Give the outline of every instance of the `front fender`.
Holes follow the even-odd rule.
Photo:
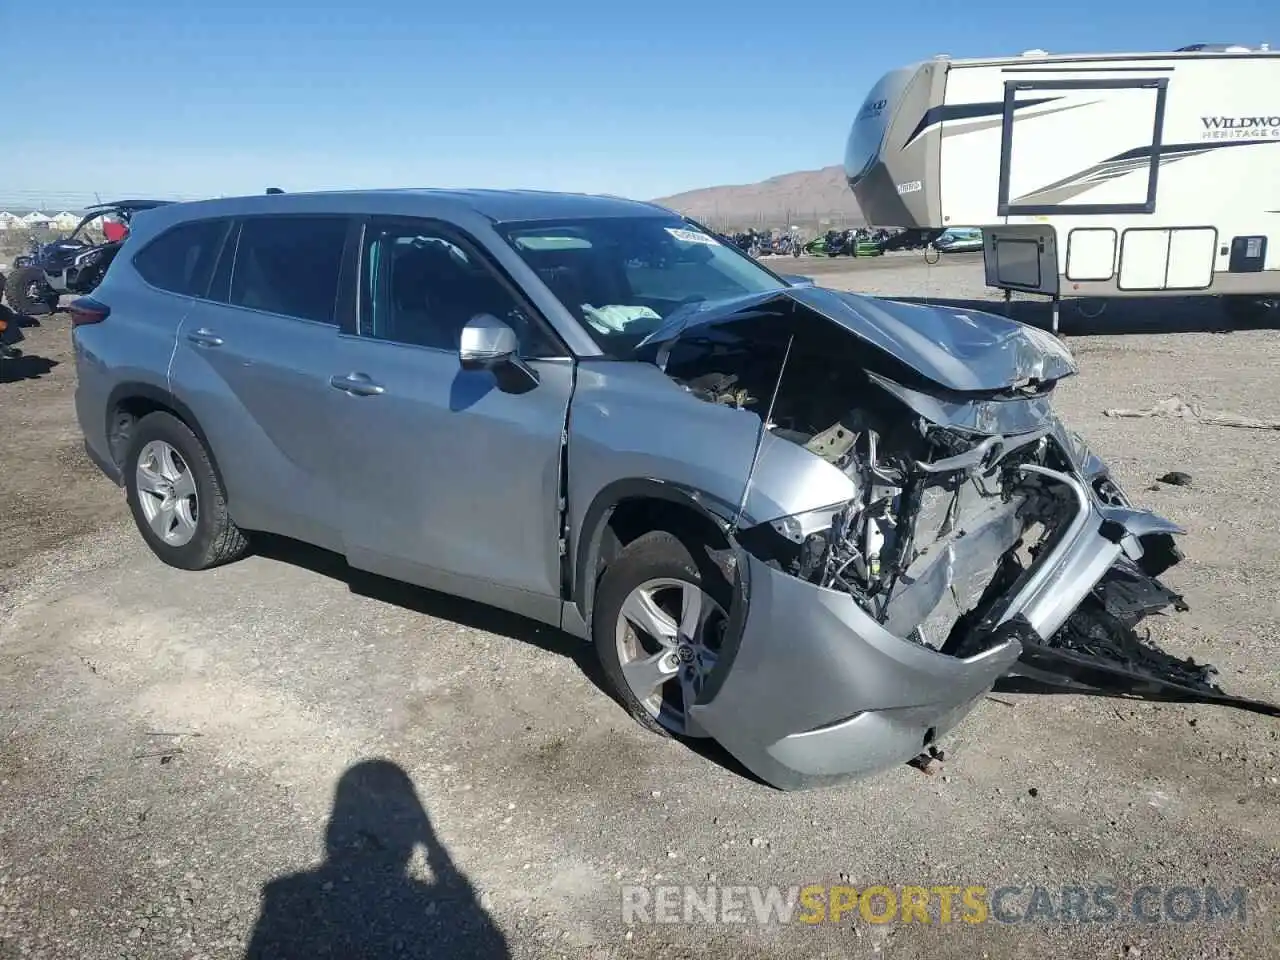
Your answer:
[[[617,507],[628,500],[648,499],[665,501],[691,510],[702,516],[728,535],[735,506],[691,488],[652,478],[626,478],[609,484],[598,492],[587,508],[575,536],[571,571],[572,595],[569,599],[578,606],[584,624],[589,627],[596,580],[594,573],[598,567],[610,518]]]
[[[654,365],[636,362],[582,362],[569,416],[567,495],[568,556],[573,559],[573,600],[587,618],[599,536],[613,507],[625,497],[646,496],[678,501],[706,515],[724,530],[730,528],[739,511],[745,527],[845,501],[855,495],[853,482],[834,466],[791,442],[766,434],[756,457],[762,422],[754,413],[702,401],[673,383]],[[744,498],[754,461],[754,478]]]

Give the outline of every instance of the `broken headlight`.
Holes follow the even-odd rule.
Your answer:
[[[1054,437],[1069,459],[1073,467],[1087,482],[1100,502],[1110,506],[1130,506],[1130,500],[1119,484],[1111,475],[1106,463],[1091,451],[1087,443],[1079,433],[1066,427],[1060,419],[1054,418]]]

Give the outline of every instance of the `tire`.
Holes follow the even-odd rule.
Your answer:
[[[145,416],[134,425],[124,466],[127,500],[140,534],[157,557],[166,564],[183,570],[201,570],[238,560],[249,551],[249,541],[231,519],[222,487],[205,446],[187,424],[167,413],[155,412]],[[165,447],[173,452],[191,483],[181,488],[194,490],[194,500],[167,496],[161,501],[154,491],[140,490],[140,462],[155,463],[151,456]],[[169,514],[177,535],[166,539],[156,528],[163,520],[152,523],[148,511],[156,514],[162,501],[183,504]],[[185,481],[169,485],[176,491]],[[155,475],[158,471],[147,469],[146,473]]]
[[[679,723],[666,703],[656,712],[639,698],[626,678],[619,634],[624,603],[637,591],[654,582],[679,581],[703,593],[703,603],[709,613],[708,634],[726,625],[732,602],[733,587],[724,569],[714,561],[707,547],[664,530],[654,530],[635,539],[610,563],[599,580],[592,615],[592,638],[601,668],[613,696],[642,727],[663,736],[699,736],[680,718]],[[684,700],[680,680],[674,678],[661,688],[667,698],[675,695]],[[641,639],[638,631],[632,630],[629,642],[639,644]],[[708,596],[720,610],[718,614],[705,604]],[[648,650],[638,650],[639,657],[658,649],[650,642]]]
[[[43,270],[37,267],[27,266],[13,270],[5,280],[5,296],[11,308],[20,315],[37,315],[46,309],[51,313],[58,303],[57,294],[46,286]]]

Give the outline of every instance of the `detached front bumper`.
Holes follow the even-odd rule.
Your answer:
[[[793,577],[744,552],[741,572],[746,612],[741,631],[727,638],[721,672],[713,677],[700,702],[690,709],[690,718],[756,775],[779,789],[802,789],[866,776],[910,759],[936,738],[959,722],[1002,676],[1012,671],[1023,653],[1057,632],[1122,556],[1139,563],[1149,544],[1160,544],[1181,529],[1150,513],[1100,504],[1078,477],[1041,468],[1028,468],[1071,488],[1077,508],[1073,518],[981,625],[981,652],[965,658],[943,654],[890,633],[847,595]]]
[[[928,740],[953,726],[1018,658],[1022,646],[1012,637],[969,659],[957,659],[894,636],[861,609],[849,595],[793,578],[748,554],[749,608],[737,646],[721,654],[732,658],[717,689],[714,676],[707,700],[690,708],[690,718],[757,776],[780,789],[799,789],[872,774],[917,755]]]

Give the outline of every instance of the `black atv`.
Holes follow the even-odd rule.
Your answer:
[[[55,312],[62,294],[84,295],[92,291],[101,280],[112,260],[127,238],[130,220],[138,212],[164,205],[170,201],[144,200],[129,200],[88,207],[84,217],[69,236],[52,240],[43,244],[33,240],[29,252],[14,259],[12,270],[6,279],[4,293],[9,305],[16,313],[30,315]],[[100,220],[105,240],[96,243],[86,235],[86,228]]]

